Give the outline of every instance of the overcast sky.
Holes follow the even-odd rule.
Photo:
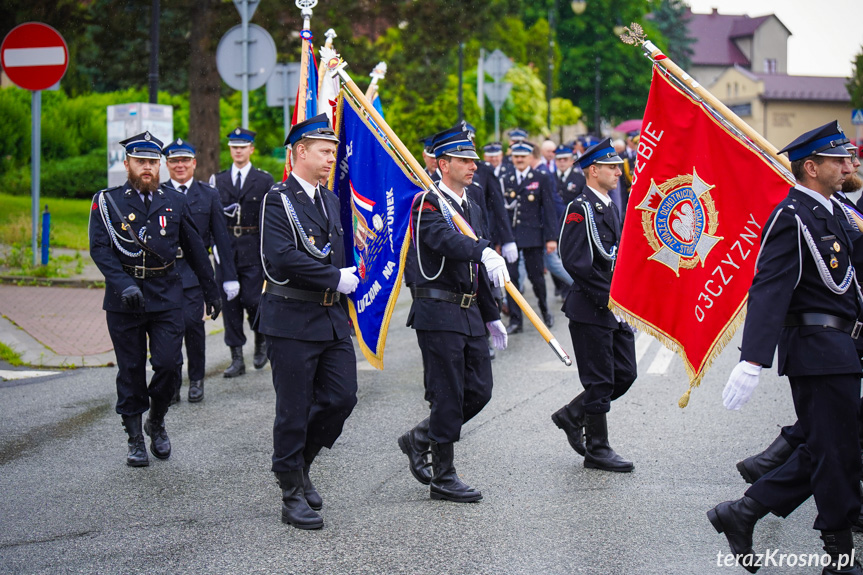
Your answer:
[[[853,58],[860,52],[863,45],[863,2],[859,0],[820,0],[816,2],[809,0],[686,0],[695,13],[709,13],[716,7],[720,14],[747,14],[753,17],[774,13],[792,33],[788,43],[788,73],[792,75],[851,76]]]

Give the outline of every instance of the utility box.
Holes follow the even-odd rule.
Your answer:
[[[130,103],[107,106],[107,129],[108,183],[109,187],[122,185],[127,179],[127,174],[123,163],[125,158],[125,151],[119,142],[133,136],[147,131],[166,145],[173,140],[173,106],[144,103]],[[166,181],[170,175],[163,160],[160,167],[160,181]]]

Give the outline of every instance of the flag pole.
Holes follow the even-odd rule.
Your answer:
[[[415,177],[419,178],[424,188],[442,196],[436,185],[395,133],[377,111],[345,70],[347,63],[337,58],[333,58],[327,65],[332,75],[338,75],[351,95],[364,109],[387,138],[389,143],[408,165]],[[560,345],[554,336],[511,281],[508,281],[505,286],[506,290],[513,302],[518,305],[540,334],[564,364],[570,366],[572,362],[569,356]],[[463,234],[474,239],[478,239],[466,221],[454,212],[452,219]]]
[[[779,155],[777,148],[751,127],[667,56],[662,51],[646,38],[642,27],[636,23],[632,23],[619,38],[628,45],[640,45],[644,51],[652,61],[672,75],[688,90],[699,98],[727,122],[748,138],[761,152],[772,161],[779,164],[790,173],[791,169],[790,162],[785,156]]]
[[[377,91],[377,85],[379,80],[385,77],[387,69],[387,64],[382,61],[377,64],[370,74],[372,79],[365,95],[369,102],[372,102]]]

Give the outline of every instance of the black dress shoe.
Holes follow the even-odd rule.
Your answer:
[[[309,506],[313,510],[318,511],[322,509],[322,498],[311,481],[309,474],[310,466],[308,463],[303,469],[304,489],[304,495]]]
[[[523,332],[523,326],[521,322],[511,322],[506,330],[508,335],[519,333]]]
[[[171,444],[168,436],[166,430],[163,417],[155,417],[150,415],[144,425],[144,431],[151,439],[150,450],[153,455],[159,459],[168,459],[171,454]]]
[[[751,573],[755,573],[760,568],[755,563],[752,538],[755,525],[759,519],[765,516],[769,510],[753,499],[745,496],[739,500],[723,502],[707,512],[708,519],[718,533],[724,533],[732,552],[738,559],[739,564]]]
[[[204,397],[204,391],[203,380],[193,380],[189,382],[188,399],[189,403],[196,403],[202,401]]]
[[[553,327],[554,323],[554,318],[550,313],[546,311],[547,312],[543,312],[543,320],[545,324],[549,329]]]
[[[245,374],[245,367],[242,347],[230,347],[232,361],[230,365],[223,373],[223,377],[230,378],[238,377]]]

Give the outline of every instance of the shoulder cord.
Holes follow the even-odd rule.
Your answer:
[[[235,203],[228,205],[230,206],[223,207],[223,212],[226,217],[231,218],[236,218],[239,225],[240,221],[241,208],[240,204],[235,202]]]
[[[136,252],[132,252],[124,248],[118,241],[129,243],[136,243],[132,240],[123,238],[117,234],[113,226],[107,204],[105,200],[105,195],[104,191],[99,194],[99,204],[101,217],[111,239],[113,244],[120,252],[129,257],[134,258],[140,257],[143,253],[143,249],[140,249]],[[146,226],[142,226],[138,233],[138,237],[142,242],[146,231]]]
[[[835,200],[833,200],[835,204],[839,206],[842,210],[845,217],[849,224],[851,224],[854,229],[859,232],[863,231],[860,229],[852,215],[852,209],[843,202]]]
[[[585,207],[586,214],[589,221],[589,231],[588,240],[592,239],[599,253],[605,260],[613,262],[616,260],[617,254],[617,245],[612,246],[610,253],[605,250],[600,238],[597,226],[595,222],[595,218],[592,207],[589,202],[582,202]]]
[[[430,277],[424,271],[421,261],[421,254],[419,236],[422,207],[430,190],[426,190],[423,194],[419,204],[419,208],[417,216],[417,223],[415,232],[415,244],[417,256],[417,261],[419,270],[424,279],[428,281],[432,281],[438,278],[443,271],[446,261],[446,257],[442,255],[442,260],[440,268],[434,276]],[[453,222],[449,207],[444,199],[440,198],[439,204],[441,213],[450,228],[455,231],[461,233],[456,227]]]
[[[322,250],[313,245],[309,240],[300,222],[297,214],[292,204],[286,194],[279,192],[287,215],[289,220],[293,225],[295,238],[298,231],[303,245],[310,254],[318,259],[324,259],[330,254],[331,248],[331,242],[327,243]]]
[[[260,222],[261,231],[260,256],[263,269],[267,280],[277,285],[286,285],[291,280],[287,279],[283,281],[276,280],[268,273],[263,250],[265,213],[267,204],[266,195],[262,201],[261,210],[261,218]],[[291,229],[293,233],[295,246],[299,251],[299,245],[297,239],[296,227],[292,218],[287,208],[288,203],[285,207],[289,222],[291,222]],[[279,192],[284,204],[287,199],[283,193]],[[306,245],[308,248],[308,239],[304,234],[303,237]],[[328,243],[326,249],[328,253],[330,245]],[[302,228],[300,225],[300,230],[302,234]]]
[[[829,271],[808,229],[799,216],[795,215],[800,229],[812,255],[814,262],[823,282],[828,289],[837,294],[842,294],[846,293],[852,282],[855,281],[854,265],[849,264],[841,284],[837,285]]]

